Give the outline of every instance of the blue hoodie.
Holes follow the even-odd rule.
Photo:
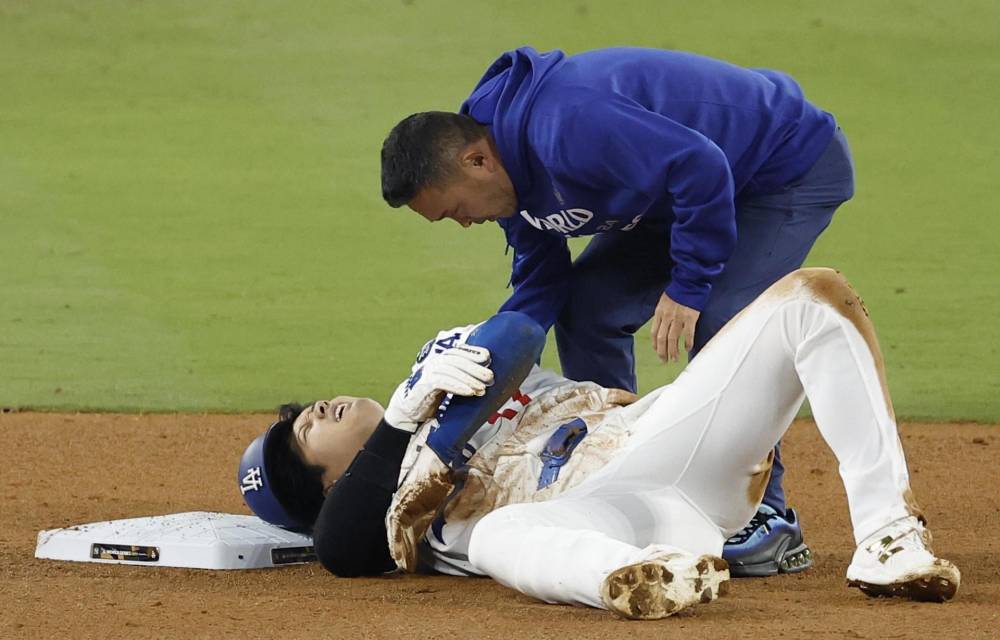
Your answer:
[[[796,81],[783,73],[760,69],[752,70],[688,53],[636,48],[603,49],[570,56],[556,50],[542,54],[526,46],[504,54],[492,64],[460,110],[489,128],[516,192],[519,214],[499,221],[514,252],[511,282],[515,291],[501,309],[525,312],[547,329],[553,324],[567,299],[571,261],[565,238],[607,232],[627,232],[641,224],[670,226],[670,255],[674,263],[666,293],[676,302],[701,311],[710,295],[712,278],[721,272],[736,245],[735,196],[777,192],[805,174],[824,151],[836,130],[833,117],[808,103]]]

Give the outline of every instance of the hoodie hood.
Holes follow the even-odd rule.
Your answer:
[[[530,47],[522,47],[504,53],[489,67],[469,97],[460,107],[460,113],[471,117],[490,128],[505,168],[513,183],[519,199],[530,190],[531,184],[528,168],[525,128],[531,105],[542,82],[552,70],[559,66],[565,57],[564,52],[557,50],[541,53]]]

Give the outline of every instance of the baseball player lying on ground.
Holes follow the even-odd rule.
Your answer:
[[[533,366],[544,343],[544,332],[520,313],[498,314],[484,324],[441,333],[424,347],[410,377],[398,387],[384,412],[374,400],[340,397],[289,410],[243,454],[238,479],[247,504],[264,519],[291,528],[313,528],[316,551],[325,568],[340,576],[371,575],[398,569],[484,575],[542,601],[602,607],[627,618],[658,619],[724,594],[729,574],[721,555],[724,541],[751,521],[767,483],[773,449],[808,396],[820,432],[837,457],[847,495],[857,548],[847,571],[848,582],[869,595],[943,601],[956,593],[961,575],[953,563],[933,556],[928,532],[912,495],[874,329],[859,298],[840,274],[830,269],[802,269],[782,278],[728,324],[674,382],[639,398],[627,392],[569,380]]]

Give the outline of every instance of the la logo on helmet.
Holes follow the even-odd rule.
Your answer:
[[[251,467],[241,481],[241,495],[245,495],[249,490],[258,491],[263,485],[263,481],[261,473],[261,467]]]

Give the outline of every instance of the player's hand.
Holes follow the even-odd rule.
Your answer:
[[[693,347],[696,323],[700,315],[699,311],[677,303],[664,293],[660,298],[653,316],[651,332],[652,344],[662,362],[670,360],[675,361],[679,359],[678,339],[683,338],[685,351],[689,351]]]
[[[384,418],[391,426],[413,432],[420,423],[430,418],[447,393],[463,396],[482,396],[493,381],[493,372],[489,369],[490,353],[486,348],[462,344],[427,358],[419,368],[397,387],[386,409]]]

